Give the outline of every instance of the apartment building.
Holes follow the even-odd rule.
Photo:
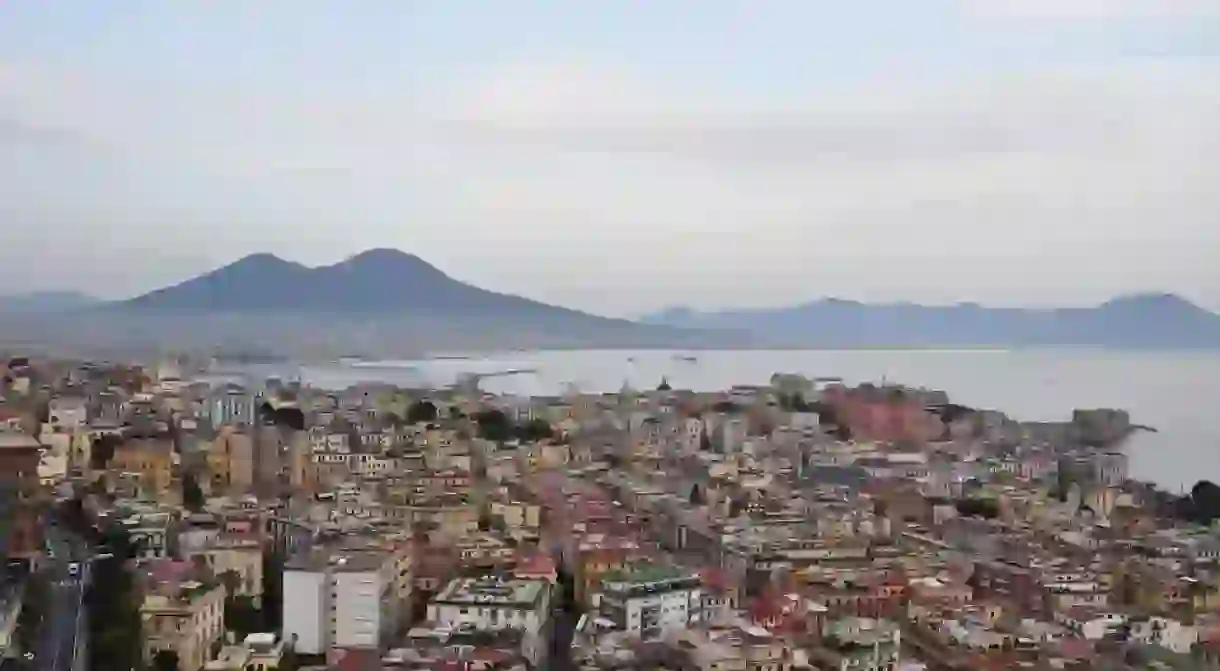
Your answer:
[[[110,471],[121,473],[137,474],[141,494],[147,498],[163,498],[172,491],[173,473],[178,457],[174,451],[172,441],[167,438],[139,438],[128,440],[116,448],[109,464]]]
[[[248,426],[253,424],[257,414],[257,406],[259,399],[252,393],[236,385],[229,385],[212,393],[204,400],[202,408],[203,417],[215,428],[223,426]]]
[[[207,454],[207,461],[210,475],[212,492],[219,494],[244,495],[251,491],[254,483],[254,446],[250,434],[230,427],[225,427],[213,442]]]
[[[427,619],[434,624],[455,628],[466,626],[476,630],[493,632],[507,630],[519,631],[522,635],[522,654],[536,668],[541,668],[546,652],[551,596],[551,584],[543,580],[532,579],[528,580],[488,576],[481,578],[461,578],[450,581],[427,605]]]
[[[396,595],[398,566],[394,553],[378,550],[339,551],[328,548],[315,548],[293,558],[286,564],[283,577],[283,633],[286,640],[295,641],[294,648],[300,654],[332,656],[344,650],[382,650],[388,643],[388,638],[398,627],[401,605]]]
[[[191,555],[201,557],[213,574],[224,579],[235,596],[246,597],[254,600],[256,607],[261,607],[261,600],[263,589],[263,566],[262,545],[258,540],[249,537],[222,535],[210,540],[202,547],[194,551]]]
[[[615,623],[616,629],[628,632],[645,639],[656,639],[668,633],[696,626],[702,621],[702,581],[698,574],[670,566],[656,565],[636,565],[624,570],[608,574],[603,577],[599,604],[602,616]]]
[[[220,646],[224,627],[223,623],[225,592],[223,585],[197,582],[184,582],[180,584],[170,583],[159,585],[159,591],[146,595],[140,610],[143,624],[144,658],[150,665],[161,651],[174,653],[177,657],[180,671],[200,671],[212,657],[212,648]]]
[[[173,517],[169,512],[152,512],[129,516],[121,522],[129,535],[130,540],[140,559],[161,559],[175,555],[177,535],[177,526]]]

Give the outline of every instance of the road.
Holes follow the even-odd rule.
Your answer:
[[[90,577],[89,550],[87,544],[50,522],[45,528],[46,539],[54,554],[46,569],[51,585],[47,607],[47,615],[42,626],[33,667],[43,671],[85,671],[87,663],[86,645],[87,621],[84,599]],[[72,574],[71,565],[78,566],[76,574]]]
[[[555,671],[574,671],[576,667],[573,662],[571,646],[575,627],[579,620],[580,614],[562,607],[555,610],[551,640],[551,648],[549,658],[549,668]]]

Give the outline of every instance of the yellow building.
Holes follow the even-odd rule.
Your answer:
[[[159,497],[172,490],[173,469],[177,456],[174,452],[172,442],[162,438],[145,438],[128,440],[116,448],[113,456],[109,463],[110,470],[120,473],[136,473],[143,494],[147,496]]]
[[[262,546],[257,540],[249,538],[227,538],[222,536],[210,542],[207,547],[196,552],[191,555],[201,557],[213,575],[225,582],[234,596],[252,598],[256,607],[261,607],[260,603],[263,589],[263,565]],[[227,583],[225,574],[231,574],[235,579],[232,584]]]
[[[490,506],[490,512],[493,517],[501,518],[509,529],[537,533],[541,525],[541,507],[537,504],[512,501],[491,501]]]
[[[253,485],[253,444],[249,435],[226,426],[212,444],[208,452],[207,459],[213,493],[222,493],[240,496],[250,492]]]
[[[404,518],[413,528],[432,529],[453,537],[460,537],[478,530],[479,507],[461,497],[448,496],[419,501],[403,507],[405,513]]]
[[[147,595],[140,609],[141,614],[145,661],[150,665],[161,651],[176,654],[180,671],[200,671],[212,656],[212,648],[220,645],[223,632],[225,589],[220,584],[208,585],[197,582],[187,582],[177,586],[165,586],[162,592]]]

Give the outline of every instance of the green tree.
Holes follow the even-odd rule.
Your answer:
[[[17,621],[15,636],[19,648],[23,651],[31,651],[35,649],[39,633],[44,623],[47,611],[50,589],[46,575],[42,573],[33,573],[27,577],[22,587],[22,602],[20,614]]]
[[[814,407],[806,401],[800,392],[795,392],[790,394],[780,394],[778,400],[780,408],[789,412],[810,412]]]
[[[956,500],[955,506],[959,514],[965,517],[980,517],[988,519],[993,519],[999,516],[999,507],[998,502],[992,499],[974,498],[967,498]]]
[[[253,633],[258,633],[264,630],[264,616],[261,610],[255,606],[254,598],[246,596],[230,596],[226,598],[224,623],[226,630],[236,632],[239,639]]]
[[[137,550],[125,528],[117,525],[106,528],[102,533],[99,545],[102,553],[94,563],[93,577],[86,595],[90,641],[88,669],[127,669],[138,668],[141,662],[141,624],[134,577],[128,566],[128,561],[136,556]]]
[[[531,442],[553,438],[554,436],[554,430],[550,422],[540,418],[531,420],[522,425],[515,427],[514,432],[519,439],[525,442]]]
[[[181,485],[182,489],[183,505],[188,511],[197,512],[203,509],[205,502],[205,497],[195,475],[191,472],[187,472],[182,475]]]
[[[170,650],[160,650],[154,656],[152,662],[152,669],[155,671],[180,671],[179,666],[179,658],[178,653]]]
[[[414,424],[424,422],[433,422],[437,420],[438,414],[438,408],[430,401],[422,400],[414,403],[408,408],[407,417],[407,423]]]
[[[701,506],[706,504],[706,496],[701,486],[697,483],[692,485],[689,497],[689,503],[693,506]]]
[[[88,536],[92,533],[92,523],[82,500],[78,495],[59,503],[54,511],[55,515],[66,528],[79,535]]]
[[[122,441],[121,438],[113,434],[103,434],[92,441],[90,453],[90,465],[93,470],[102,470],[106,468],[109,462],[113,457],[115,450]]]
[[[513,427],[507,416],[503,411],[496,409],[492,409],[475,413],[474,418],[478,427],[480,437],[489,440],[500,442],[506,441],[513,437]]]
[[[241,588],[241,575],[235,571],[230,570],[220,574],[219,579],[226,589],[224,616],[225,629],[236,632],[239,639],[251,633],[257,633],[265,630],[264,616],[252,597],[239,595]]]
[[[282,622],[282,599],[284,558],[278,550],[272,549],[264,552],[262,565],[263,583],[262,612],[265,631],[278,631]]]
[[[398,414],[391,411],[386,411],[382,417],[384,423],[388,426],[398,426],[403,424],[403,419]]]

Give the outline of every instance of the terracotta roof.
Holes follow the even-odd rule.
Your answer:
[[[728,583],[727,576],[719,568],[713,567],[708,567],[699,571],[699,576],[704,587],[710,590],[720,593],[724,592],[727,588]]]
[[[514,572],[518,577],[539,576],[553,576],[556,572],[556,567],[552,559],[542,552],[536,552],[528,556],[519,558],[517,567]]]

